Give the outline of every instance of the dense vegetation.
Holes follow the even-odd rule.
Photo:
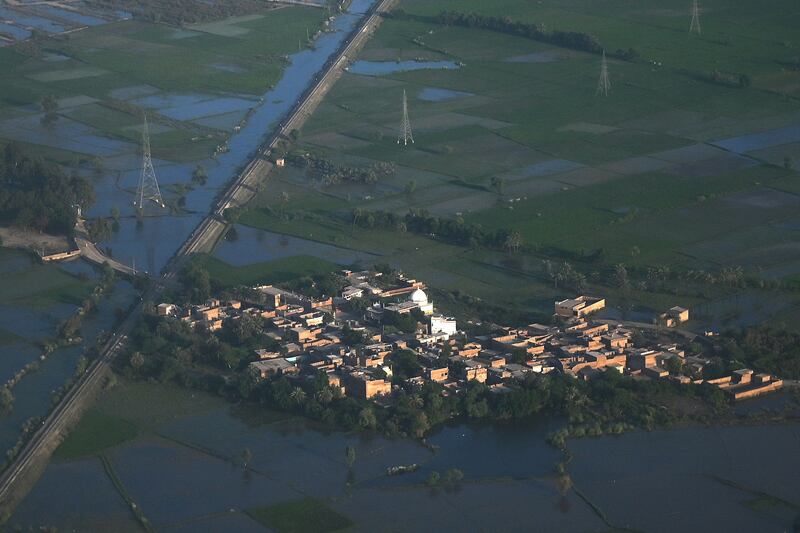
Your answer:
[[[595,36],[583,32],[554,30],[546,30],[542,24],[528,23],[516,21],[508,17],[499,17],[489,16],[477,13],[465,13],[454,11],[443,11],[430,19],[426,17],[415,17],[444,25],[484,29],[527,38],[567,48],[593,53],[600,53],[605,49]],[[615,53],[622,58],[630,60],[636,59],[639,55],[633,50],[624,51],[620,50]],[[408,16],[402,9],[398,9],[388,16],[396,18],[404,18]]]
[[[75,224],[77,215],[76,206],[86,209],[95,200],[91,184],[85,179],[75,175],[69,176],[58,166],[46,163],[41,159],[23,152],[19,145],[11,143],[5,147],[0,165],[0,222],[56,234],[70,234]]]
[[[339,184],[343,182],[351,182],[369,184],[377,183],[380,179],[393,176],[396,170],[394,163],[380,162],[364,167],[356,167],[337,164],[329,160],[317,157],[305,157],[298,164],[305,164],[310,177],[326,186]]]
[[[800,379],[800,334],[769,326],[764,325],[726,334],[722,341],[722,348],[731,361],[733,366],[739,368],[745,366],[761,372],[765,372],[789,379]]]
[[[392,229],[401,232],[409,231],[416,234],[438,238],[450,243],[475,248],[482,246],[490,248],[503,248],[509,251],[517,251],[522,245],[521,237],[518,232],[507,230],[499,230],[492,232],[488,232],[476,224],[466,224],[462,218],[448,218],[432,216],[425,209],[412,209],[404,216],[391,212],[375,210],[371,211],[356,208],[351,213],[353,224],[369,229],[374,228]]]

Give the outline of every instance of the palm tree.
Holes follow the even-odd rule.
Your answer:
[[[250,461],[252,460],[253,456],[252,452],[249,448],[245,448],[242,453],[241,456],[243,467],[246,469]]]
[[[504,243],[504,248],[509,252],[515,252],[519,249],[522,244],[522,238],[520,233],[516,230],[509,233]]]
[[[331,402],[333,398],[333,393],[329,387],[327,387],[318,391],[315,396],[316,400],[321,404],[325,405]]]
[[[299,405],[304,403],[306,399],[306,394],[300,387],[296,387],[290,395],[291,399]]]

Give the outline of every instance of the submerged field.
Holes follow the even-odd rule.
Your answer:
[[[320,9],[289,7],[182,28],[129,20],[92,27],[68,35],[36,40],[12,47],[0,48],[0,64],[5,72],[0,94],[0,138],[37,146],[39,153],[64,163],[73,164],[76,159],[113,158],[136,153],[141,133],[142,111],[151,114],[153,154],[157,157],[181,161],[207,159],[243,119],[269,86],[277,82],[287,61],[286,55],[308,45],[305,38],[320,29],[324,13]],[[58,100],[57,119],[48,124],[41,123],[40,101],[50,94]],[[104,167],[118,168],[120,163],[108,162]]]
[[[629,433],[622,436],[570,440],[572,488],[563,489],[554,479],[554,464],[562,458],[559,451],[545,442],[545,435],[560,425],[558,420],[520,421],[514,424],[451,424],[429,435],[427,447],[413,440],[387,439],[370,433],[344,434],[262,406],[233,406],[207,394],[170,385],[121,380],[103,395],[63,444],[37,485],[7,521],[8,528],[49,526],[69,530],[141,531],[140,517],[157,531],[393,531],[428,530],[529,531],[532,523],[548,531],[600,531],[625,528],[658,532],[674,530],[675,525],[728,524],[731,532],[786,528],[797,516],[797,454],[792,453],[799,432],[798,425],[707,428]],[[435,471],[441,473],[453,468],[463,470],[464,480],[452,487],[429,487],[425,480]],[[637,507],[628,503],[644,490],[665,496]],[[388,477],[388,466],[419,464],[417,472]],[[349,467],[345,451],[351,445],[356,453]],[[607,464],[597,465],[597,454],[607,458]],[[507,510],[498,513],[497,502],[505,502]],[[714,505],[697,506],[699,498]],[[757,411],[769,404],[753,405]]]
[[[800,271],[798,174],[794,162],[800,161],[800,73],[795,64],[800,44],[791,22],[800,17],[796,4],[787,0],[764,16],[756,3],[703,2],[703,35],[689,34],[689,13],[684,1],[592,4],[581,2],[494,2],[405,0],[384,24],[303,129],[295,150],[348,166],[365,167],[381,161],[397,164],[395,174],[368,185],[350,182],[323,186],[303,169],[290,166],[280,172],[242,223],[377,255],[437,287],[460,290],[493,301],[534,309],[548,309],[552,299],[576,291],[571,283],[555,283],[547,265],[568,263],[584,276],[589,289],[611,296],[614,307],[660,311],[665,304],[706,305],[709,323],[735,322],[744,309],[723,305],[741,284],[699,281],[698,272],[718,277],[724,269],[739,272],[756,290],[755,300],[769,309],[754,319],[760,320],[776,312],[791,313],[797,299],[789,288]],[[449,244],[440,239],[353,224],[352,209],[390,211],[403,216],[411,207],[488,231],[519,231],[522,243],[518,253]],[[443,10],[509,17],[520,22],[543,24],[546,29],[592,33],[609,52],[610,95],[596,95],[601,56],[493,30],[441,25],[433,17]],[[396,144],[403,91],[407,92],[415,143],[405,146]],[[672,268],[671,281],[655,285],[647,280],[647,270],[665,266]],[[616,264],[625,264],[631,280],[623,289],[613,279]],[[735,87],[727,79],[746,80]]]

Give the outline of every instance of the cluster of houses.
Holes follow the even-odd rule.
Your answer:
[[[594,320],[589,316],[605,308],[605,299],[583,296],[554,303],[554,325],[533,324],[520,328],[494,326],[491,334],[470,336],[459,330],[456,319],[437,313],[421,282],[400,275],[387,287],[379,273],[342,271],[348,283],[336,297],[311,298],[270,286],[253,287],[251,301],[211,299],[204,305],[183,309],[168,303],[158,305],[158,314],[186,321],[194,327],[217,332],[226,320],[237,320],[246,315],[261,318],[265,333],[276,341],[280,349],[256,349],[248,369],[262,380],[282,376],[303,380],[324,371],[331,386],[352,397],[378,400],[390,394],[394,388],[392,354],[408,350],[419,362],[419,375],[408,378],[404,386],[418,386],[430,381],[443,385],[445,393],[457,393],[470,380],[484,383],[497,394],[511,390],[516,381],[532,373],[543,374],[553,372],[588,380],[603,372],[618,372],[640,379],[667,379],[685,383],[702,383],[702,370],[711,361],[688,354],[677,344],[633,346],[634,329],[606,320]],[[782,381],[766,374],[753,375],[752,370],[741,370],[723,379],[706,380],[730,393],[734,399],[743,399],[779,389]],[[689,311],[676,306],[665,315],[673,325],[689,320]],[[390,326],[403,316],[415,326],[411,332]],[[353,305],[355,299],[363,300],[363,305]]]

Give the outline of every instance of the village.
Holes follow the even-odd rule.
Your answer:
[[[443,394],[458,394],[471,380],[486,384],[493,393],[501,394],[512,390],[516,382],[530,374],[558,373],[585,381],[605,372],[613,372],[644,380],[671,380],[683,384],[712,384],[727,392],[733,400],[742,400],[778,390],[784,383],[777,377],[743,368],[722,377],[704,378],[704,370],[711,359],[688,351],[680,342],[655,342],[648,346],[635,327],[611,320],[591,318],[606,307],[605,299],[583,295],[554,303],[553,321],[551,325],[534,323],[521,328],[492,325],[488,334],[469,335],[459,328],[456,319],[437,312],[422,282],[398,274],[387,287],[380,272],[341,272],[347,283],[337,296],[309,297],[269,285],[249,288],[247,298],[232,300],[209,299],[205,304],[182,307],[167,302],[157,306],[157,314],[164,319],[182,320],[194,328],[218,333],[227,321],[238,321],[245,317],[260,319],[265,335],[274,340],[273,349],[255,349],[247,369],[259,380],[269,380],[280,376],[297,380],[308,379],[325,372],[329,385],[354,398],[385,403],[395,387],[413,388],[431,381],[443,386]],[[418,363],[418,375],[408,376],[401,384],[394,380],[393,356],[401,352],[412,354]],[[658,322],[668,332],[689,320],[689,310],[676,306],[660,316]]]

